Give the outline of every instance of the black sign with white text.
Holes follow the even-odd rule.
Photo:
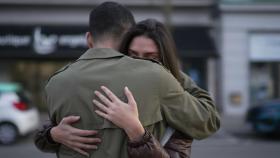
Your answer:
[[[0,58],[19,59],[19,58],[26,59],[70,59],[77,58],[87,50],[86,39],[85,34],[87,30],[87,27],[73,26],[0,26]]]

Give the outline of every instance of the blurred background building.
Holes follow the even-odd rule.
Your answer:
[[[187,72],[198,85],[208,90],[215,99],[220,111],[230,115],[244,115],[250,106],[263,100],[279,98],[280,86],[279,82],[280,68],[280,0],[223,0],[219,1],[213,0],[117,0],[130,8],[138,21],[148,18],[155,18],[165,23],[171,30],[175,39],[183,71]],[[38,107],[45,110],[43,88],[49,76],[62,66],[76,59],[87,49],[84,36],[87,29],[89,11],[105,0],[0,0],[0,82],[19,82],[31,93]]]
[[[280,47],[280,0],[222,0],[219,5],[220,14],[219,23],[219,45],[221,56],[221,89],[222,99],[223,110],[225,114],[244,115],[250,106],[255,106],[266,100],[271,100],[280,98]]]

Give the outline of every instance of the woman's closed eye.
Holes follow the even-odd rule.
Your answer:
[[[140,57],[138,53],[132,50],[129,50],[128,52],[129,56],[134,57]]]
[[[144,54],[143,58],[156,60],[157,62],[159,60],[159,56],[158,53],[145,53],[145,56]]]

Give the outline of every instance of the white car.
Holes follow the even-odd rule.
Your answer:
[[[38,127],[40,118],[39,119],[39,114],[36,108],[32,104],[30,100],[26,96],[23,91],[23,90],[19,84],[11,83],[0,83],[0,144],[9,144],[14,143],[19,136],[23,136],[33,131]]]

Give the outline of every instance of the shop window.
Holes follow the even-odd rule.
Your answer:
[[[183,71],[188,74],[197,85],[202,88],[206,90],[207,90],[207,76],[206,61],[203,59],[196,59],[193,58],[189,59],[182,59],[182,61],[181,66]]]
[[[69,62],[65,61],[41,61],[41,62],[21,60],[17,60],[10,63],[11,66],[9,72],[8,72],[12,82],[16,82],[20,84],[23,88],[31,94],[31,97],[36,106],[41,110],[46,110],[47,106],[45,103],[45,99],[44,88],[46,84],[49,77],[56,71]]]
[[[274,62],[253,62],[252,64],[251,62],[250,75],[250,98],[251,104],[256,104],[260,102],[268,100],[279,99],[280,97],[280,93],[279,95],[280,89],[279,83],[280,71],[280,63]]]

